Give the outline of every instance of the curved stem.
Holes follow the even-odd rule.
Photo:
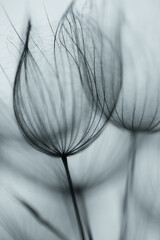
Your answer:
[[[15,197],[22,205],[24,207],[28,210],[37,221],[49,230],[59,238],[63,240],[68,240],[68,238],[58,229],[53,225],[51,224],[41,216],[39,212],[36,210],[28,203],[24,200],[16,196]]]
[[[72,202],[73,204],[76,217],[79,229],[79,230],[82,240],[85,240],[83,228],[80,215],[78,207],[76,198],[74,188],[73,186],[71,177],[70,172],[68,167],[68,163],[67,158],[68,157],[64,156],[63,155],[62,160],[66,173],[68,182],[71,196],[72,198]]]
[[[129,197],[131,193],[133,185],[133,181],[135,165],[136,146],[136,133],[132,133],[133,139],[133,148],[131,160],[130,158],[128,164],[127,176],[125,188],[125,192],[123,200],[122,213],[122,220],[120,236],[120,240],[126,240],[127,238],[127,231],[128,217]]]

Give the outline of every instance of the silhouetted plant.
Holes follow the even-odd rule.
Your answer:
[[[13,105],[18,126],[28,143],[37,150],[50,156],[54,162],[51,168],[57,163],[54,158],[60,158],[68,181],[61,173],[61,168],[55,170],[59,184],[49,185],[52,190],[63,193],[63,202],[66,196],[71,195],[73,205],[81,237],[84,240],[87,232],[89,240],[93,240],[92,232],[89,223],[84,197],[85,192],[95,187],[117,174],[117,169],[125,167],[119,164],[115,170],[108,173],[104,167],[95,175],[93,173],[96,166],[93,155],[92,168],[85,179],[74,178],[68,165],[68,157],[73,156],[89,147],[95,141],[109,121],[121,128],[131,133],[132,141],[131,157],[128,162],[128,168],[122,210],[122,220],[120,240],[128,240],[127,232],[128,224],[128,206],[134,182],[134,171],[136,162],[137,136],[139,132],[148,133],[159,131],[160,122],[159,93],[160,88],[158,72],[159,72],[159,64],[148,50],[142,53],[143,45],[138,42],[137,46],[132,45],[132,52],[126,48],[128,43],[121,40],[121,26],[121,19],[117,28],[114,41],[104,34],[98,24],[89,17],[80,14],[74,9],[73,2],[64,14],[55,31],[48,17],[51,34],[51,42],[46,44],[46,50],[37,42],[29,19],[25,42],[21,38],[11,22],[12,26],[20,39],[23,46],[14,82]],[[19,198],[18,200],[37,221],[64,240],[63,234],[52,225],[36,210],[25,201]],[[34,238],[21,229],[17,228],[15,220],[10,222],[5,218],[2,226],[14,240],[26,240]],[[153,214],[151,209],[147,209],[148,205],[138,198],[137,205],[148,218],[154,218],[159,221],[157,214]],[[81,203],[83,208],[81,214],[77,202]],[[9,78],[1,65],[1,70],[7,79]],[[5,109],[4,113],[8,115],[5,105],[1,102],[1,106]],[[116,152],[115,150],[110,159],[113,165],[112,158]],[[136,42],[131,31],[130,36]],[[138,77],[137,71],[143,73]],[[125,58],[128,53],[130,58]],[[25,174],[26,168],[21,174]],[[134,237],[138,236],[137,232]],[[83,215],[83,223],[81,219]]]
[[[123,44],[124,59],[124,63],[127,68],[125,70],[123,76],[123,81],[121,90],[119,98],[117,104],[111,117],[112,122],[116,125],[131,132],[133,140],[132,159],[129,159],[128,165],[127,182],[126,180],[125,194],[123,204],[122,227],[120,239],[122,240],[127,239],[127,224],[128,220],[127,215],[128,203],[128,199],[131,194],[133,183],[134,172],[136,161],[136,139],[138,133],[151,133],[159,131],[160,117],[160,110],[159,106],[160,98],[160,91],[159,76],[157,76],[157,72],[158,66],[151,53],[148,49],[144,49],[143,44],[137,39],[135,39],[134,33],[126,21],[125,28],[129,30],[130,36],[134,40],[134,44],[131,44],[132,48],[127,47],[129,43]],[[134,57],[138,52],[139,58]],[[145,73],[142,76],[141,72]],[[125,54],[127,51],[127,55]],[[153,92],[155,93],[153,96]]]
[[[123,82],[119,99],[113,113],[112,118],[113,122],[118,126],[133,132],[154,132],[159,131],[160,115],[159,103],[160,101],[160,91],[159,76],[158,72],[159,64],[157,60],[154,57],[150,48],[146,49],[143,42],[136,36],[136,32],[132,28],[127,21],[125,21],[124,28],[127,33],[128,33],[129,37],[128,41],[123,41],[122,47],[123,53],[123,60],[126,67],[123,76]],[[138,58],[135,57],[138,53]]]
[[[121,86],[123,79],[123,74],[124,68],[122,52],[122,44],[121,40],[122,36],[123,19],[123,15],[121,11],[119,12],[120,17],[119,22],[115,29],[115,39],[111,41],[108,36],[104,35],[99,28],[96,23],[88,19],[84,19],[84,21],[80,21],[80,17],[77,13],[76,17],[72,12],[70,18],[68,16],[66,23],[62,27],[63,34],[67,34],[69,39],[68,43],[72,42],[73,48],[75,48],[78,54],[78,59],[80,62],[80,68],[83,73],[85,77],[85,82],[82,82],[83,87],[90,102],[94,102],[97,107],[98,104],[98,110],[104,112],[104,116],[108,121],[108,117],[110,113],[110,119],[113,120],[115,114],[119,115],[118,114],[116,105],[119,103],[119,93],[121,97]],[[89,29],[84,22],[88,22],[89,22],[92,27],[92,30]],[[124,199],[124,209],[126,209],[126,196]],[[68,31],[67,23],[70,27],[71,31]],[[106,68],[109,71],[105,71]],[[74,54],[71,55],[74,57]]]
[[[73,4],[71,4],[59,23],[55,33],[54,32],[50,22],[49,22],[53,40],[53,46],[47,54],[40,49],[30,37],[31,27],[31,23],[29,20],[27,30],[26,39],[15,77],[13,96],[13,103],[15,115],[19,126],[26,140],[36,149],[48,155],[61,158],[65,169],[68,181],[77,220],[82,239],[85,239],[83,227],[68,166],[67,157],[75,154],[81,151],[90,145],[99,135],[110,118],[118,98],[121,82],[118,81],[115,62],[116,57],[112,48],[108,43],[107,49],[111,48],[112,56],[108,55],[104,57],[104,44],[103,35],[96,24],[92,27],[88,26],[84,28],[82,18],[73,12]],[[86,47],[85,45],[84,36],[88,32],[90,37]],[[37,52],[32,51],[30,46],[32,41]],[[35,58],[40,56],[40,62]],[[93,26],[92,21],[90,21],[91,26]]]

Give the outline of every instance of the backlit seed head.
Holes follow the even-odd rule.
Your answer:
[[[79,27],[82,27],[80,18],[74,13],[71,7],[62,18],[54,34],[53,29],[50,25],[52,39],[50,48],[42,49],[38,46],[32,36],[31,25],[29,20],[24,48],[18,66],[14,84],[13,102],[16,119],[21,130],[28,142],[35,148],[45,153],[53,156],[72,155],[84,149],[99,135],[110,116],[114,107],[114,97],[110,88],[112,84],[106,84],[107,91],[101,99],[97,94],[98,90],[101,89],[102,83],[106,77],[103,73],[108,70],[103,62],[105,59],[99,55],[96,59],[88,58],[84,62],[85,58],[80,52],[82,47],[84,52],[84,46],[78,45],[78,40],[75,45],[75,40],[82,39],[83,31],[77,31],[75,21],[79,21]],[[95,89],[94,93],[87,98],[84,89],[85,83],[91,89]],[[95,34],[93,34],[91,45],[91,50],[87,50],[87,54],[100,54],[96,49],[91,53],[92,48],[94,45]],[[107,92],[110,102],[110,107],[106,107],[106,98]],[[89,65],[94,66],[94,71],[90,69]],[[94,62],[88,62],[96,60],[96,66]],[[94,29],[89,27],[90,31]],[[102,44],[100,36],[100,44]],[[96,86],[100,83],[100,87]],[[105,116],[107,113],[107,121]]]

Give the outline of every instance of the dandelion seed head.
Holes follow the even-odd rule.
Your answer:
[[[133,30],[129,28],[128,23],[126,23],[124,28],[123,45],[122,43],[124,65],[125,65],[123,76],[123,84],[121,90],[120,96],[116,107],[114,112],[112,116],[113,122],[119,126],[135,132],[154,132],[159,130],[160,113],[159,106],[160,96],[160,92],[159,75],[158,77],[159,72],[158,68],[159,64],[159,60],[154,57],[154,52],[149,48],[147,49],[138,36],[136,36]]]
[[[54,33],[51,26],[52,38],[52,44],[50,49],[44,53],[36,44],[32,37],[32,32],[30,22],[28,26],[26,40],[17,71],[15,79],[13,99],[14,103],[14,110],[18,124],[28,142],[37,149],[45,153],[53,156],[72,155],[84,149],[99,135],[106,123],[106,118],[103,117],[104,113],[104,107],[99,108],[100,103],[96,102],[95,96],[91,97],[89,102],[84,90],[85,78],[93,78],[93,73],[89,71],[85,72],[84,67],[88,68],[88,59],[81,69],[82,64],[79,50],[81,46],[76,45],[74,41],[76,40],[78,32],[72,32],[76,30],[72,27],[75,16],[71,10],[70,22],[68,18],[68,13],[63,17]],[[29,45],[35,44],[36,55],[35,53]],[[92,82],[90,87],[95,88],[95,83]],[[104,66],[100,64],[101,70]],[[37,56],[40,61],[37,61]],[[98,66],[95,70],[98,71]],[[74,39],[71,38],[73,34]]]

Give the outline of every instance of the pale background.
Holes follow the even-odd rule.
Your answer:
[[[31,148],[22,137],[14,118],[12,106],[12,86],[19,56],[18,50],[20,42],[13,28],[5,15],[4,11],[0,6],[0,133],[0,222],[5,222],[18,231],[26,231],[35,239],[53,239],[53,236],[36,222],[27,211],[16,202],[12,194],[19,194],[37,209],[44,216],[74,240],[78,231],[72,225],[76,225],[74,217],[69,215],[67,211],[72,211],[71,203],[67,196],[60,193],[55,189],[61,189],[66,181],[64,173],[58,170],[62,166],[58,159],[52,159]],[[73,178],[79,183],[83,183],[85,187],[92,185],[86,192],[86,203],[91,227],[95,240],[103,240],[108,239],[117,240],[120,232],[121,216],[121,210],[129,152],[132,143],[130,133],[117,128],[112,125],[108,125],[104,132],[91,147],[79,155],[72,157],[69,161]],[[97,19],[105,30],[110,31],[118,19],[117,14],[119,7],[123,9],[123,13],[128,23],[123,29],[123,52],[126,65],[124,77],[127,85],[125,96],[128,102],[133,102],[132,91],[136,91],[142,98],[145,93],[145,85],[149,86],[147,92],[150,104],[150,108],[154,107],[158,93],[157,89],[160,79],[159,71],[160,67],[160,32],[159,28],[160,18],[160,4],[158,0],[143,0],[109,1],[95,0],[93,6],[93,17]],[[158,240],[160,236],[159,225],[160,203],[160,177],[159,170],[160,134],[142,134],[138,137],[137,144],[135,184],[133,196],[130,202],[130,215],[129,219],[130,233],[130,239]],[[1,1],[18,33],[24,39],[27,20],[29,15],[34,25],[39,28],[47,22],[43,5],[45,4],[50,19],[57,23],[70,2],[66,0],[48,0],[44,1],[38,0],[1,0]],[[155,63],[148,66],[149,79],[145,79],[147,63],[143,54],[152,54]],[[0,239],[11,240],[9,236],[0,226]],[[79,0],[77,8],[81,9],[83,3]],[[97,181],[103,182],[98,186]],[[130,62],[130,56],[132,56],[132,62]],[[58,179],[55,173],[58,172]]]

